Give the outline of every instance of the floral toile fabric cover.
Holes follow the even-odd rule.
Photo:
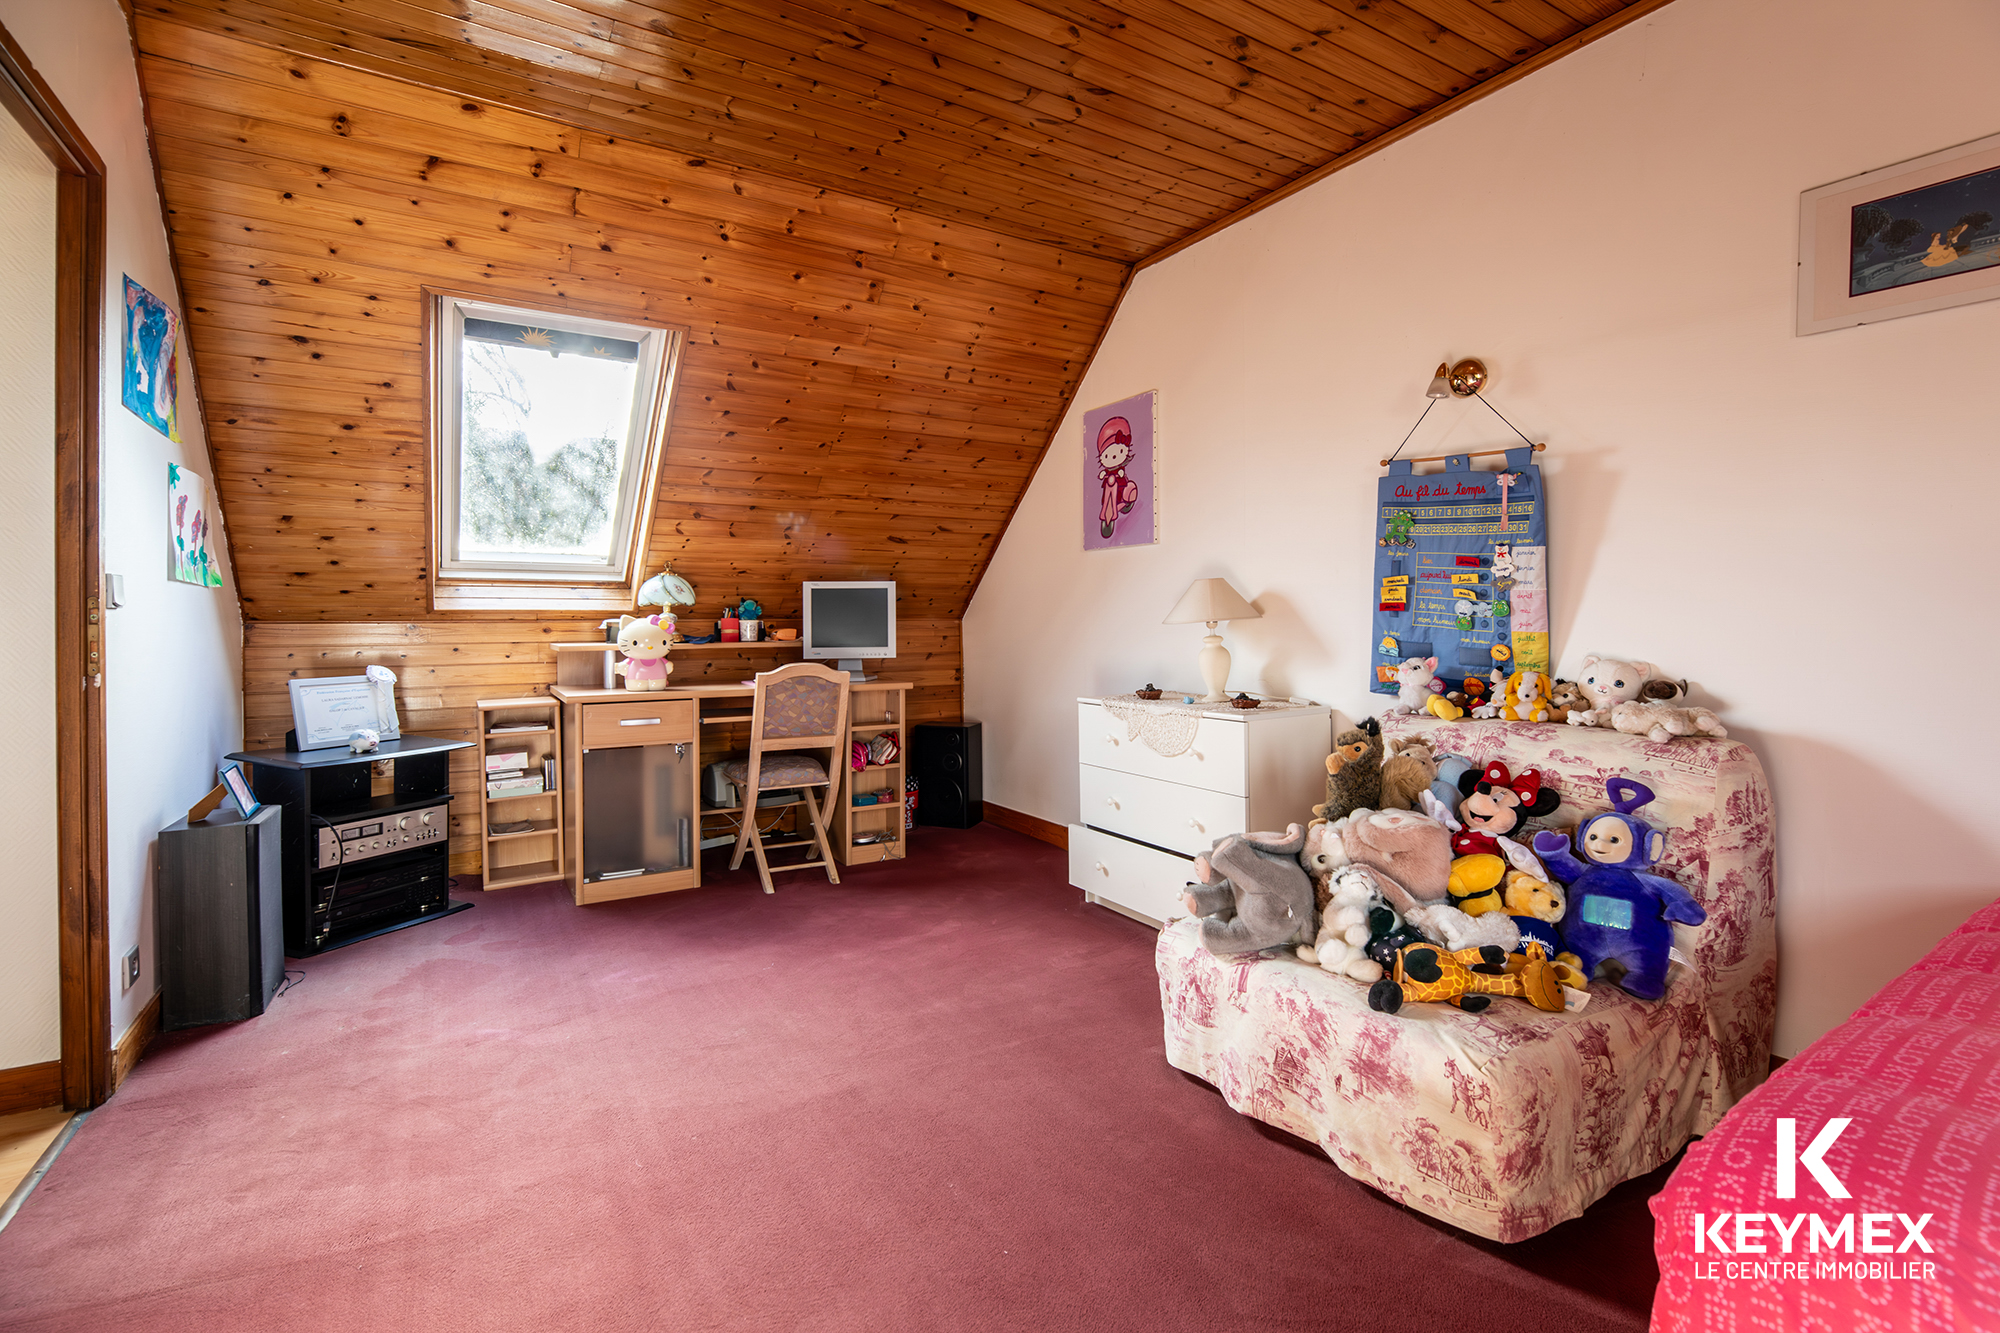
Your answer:
[[[1690,965],[1674,967],[1665,999],[1650,1004],[1598,980],[1583,1010],[1551,1015],[1505,998],[1480,1015],[1439,1004],[1412,1004],[1393,1016],[1370,1010],[1365,985],[1296,961],[1290,948],[1225,960],[1206,953],[1192,920],[1169,921],[1157,945],[1167,1057],[1174,1066],[1214,1084],[1234,1109],[1321,1144],[1340,1169],[1408,1206],[1490,1239],[1518,1242],[1575,1216],[1617,1184],[1660,1166],[1762,1080],[1768,1068],[1777,982],[1774,853],[1770,796],[1758,757],[1740,742],[1701,737],[1663,744],[1606,730],[1571,726],[1396,717],[1385,720],[1385,737],[1429,734],[1440,753],[1541,769],[1563,795],[1563,807],[1543,825],[1561,826],[1607,808],[1605,779],[1633,775],[1656,791],[1656,800],[1637,812],[1668,834],[1660,872],[1679,880],[1709,913],[1701,928],[1676,927],[1677,946]]]

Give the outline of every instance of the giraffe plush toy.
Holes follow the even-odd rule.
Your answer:
[[[1427,943],[1407,945],[1396,956],[1392,974],[1375,983],[1369,993],[1370,1008],[1386,1013],[1396,1013],[1406,1001],[1449,1002],[1468,1012],[1478,1013],[1490,1005],[1492,996],[1517,996],[1546,1011],[1559,1012],[1565,1007],[1561,987],[1539,944],[1530,942],[1525,965],[1509,972],[1507,952],[1495,945],[1477,946],[1451,953]]]

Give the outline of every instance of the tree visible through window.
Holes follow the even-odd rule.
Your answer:
[[[673,338],[669,332],[440,299],[439,402],[440,578],[490,573],[532,579],[624,580],[629,572],[636,505],[647,488],[663,413],[655,410],[667,377]]]

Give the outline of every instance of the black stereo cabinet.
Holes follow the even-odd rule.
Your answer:
[[[285,955],[305,957],[471,908],[449,900],[449,838],[346,866],[316,867],[317,832],[326,825],[405,812],[449,802],[449,752],[471,747],[468,741],[409,734],[382,741],[377,752],[355,756],[344,747],[304,752],[278,749],[228,755],[248,766],[257,799],[284,809],[281,845]],[[372,797],[370,766],[381,759],[394,761],[394,793]]]

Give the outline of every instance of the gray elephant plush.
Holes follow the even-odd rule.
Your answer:
[[[1195,858],[1197,881],[1189,883],[1183,900],[1189,911],[1200,918],[1201,943],[1216,955],[1233,955],[1293,944],[1310,944],[1314,937],[1314,892],[1311,880],[1297,859],[1305,844],[1305,831],[1295,822],[1282,834],[1266,832],[1230,835],[1216,840],[1210,853]]]

